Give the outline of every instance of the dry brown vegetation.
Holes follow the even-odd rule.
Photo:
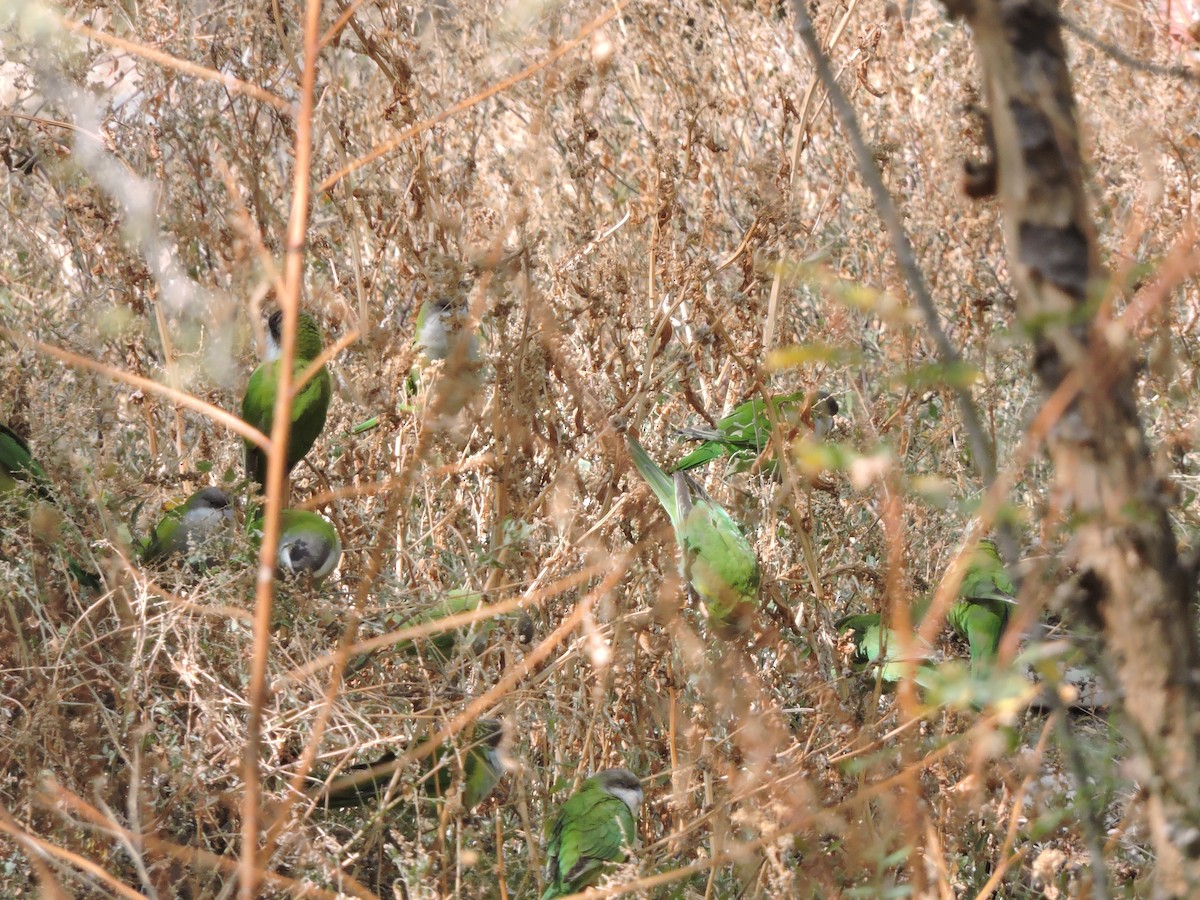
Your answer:
[[[537,897],[545,819],[587,772],[624,764],[646,779],[638,851],[610,884],[663,897],[1087,896],[1096,855],[1115,896],[1138,896],[1150,859],[1121,729],[1104,709],[1050,716],[1021,679],[952,703],[883,692],[851,667],[832,625],[844,613],[888,609],[937,584],[967,530],[981,487],[946,381],[898,273],[869,196],[786,15],[775,2],[679,2],[614,4],[367,3],[323,47],[317,72],[313,172],[302,303],[344,347],[332,363],[337,395],[324,433],[293,479],[293,493],[334,520],[347,548],[338,575],[317,592],[281,586],[274,611],[260,762],[264,827],[279,829],[260,895]],[[241,439],[221,423],[112,375],[131,372],[234,412],[255,359],[255,331],[284,254],[293,185],[304,13],[288,3],[98,3],[65,12],[143,50],[25,23],[5,31],[0,131],[6,228],[0,234],[0,418],[29,438],[80,535],[73,550],[103,571],[103,590],[79,587],[35,523],[10,510],[0,532],[0,896],[31,895],[57,881],[70,896],[230,897],[239,860],[255,573],[249,548],[207,574],[140,571],[127,548],[174,496],[241,477]],[[951,336],[979,377],[971,386],[1014,489],[1008,503],[1027,560],[1021,610],[1030,622],[1052,610],[1071,524],[1047,498],[1045,463],[1016,454],[1039,400],[1014,315],[996,206],[963,197],[960,164],[981,145],[975,66],[966,33],[933,3],[866,3],[814,3],[817,26],[898,204]],[[664,464],[683,453],[672,429],[720,415],[760,389],[831,389],[843,407],[833,439],[845,451],[826,491],[790,471],[781,482],[708,468],[703,483],[749,531],[762,563],[766,599],[753,639],[721,643],[682,594],[673,535],[625,451],[626,427]],[[1194,218],[1199,167],[1194,84],[1134,70],[1088,44],[1069,44],[1101,246],[1135,291]],[[418,766],[405,767],[394,808],[330,813],[288,788],[311,749],[319,778],[483,714],[504,719],[509,770],[496,795],[474,812],[413,802]],[[1194,395],[1200,370],[1193,329],[1200,306],[1194,278],[1144,334],[1143,416],[1179,498],[1174,521],[1185,545],[1197,534]],[[482,646],[444,667],[386,646],[334,676],[327,659],[344,641],[390,634],[450,589],[482,589],[490,605],[520,600],[533,624],[532,640],[507,616]],[[454,358],[424,374],[418,398],[407,396],[416,308],[446,297],[483,333],[482,370]],[[1149,63],[1178,61],[1154,9],[1087,1],[1068,14]],[[286,104],[151,57],[144,48],[240,79]],[[1039,673],[1054,683],[1066,665],[1059,645]],[[391,141],[389,152],[348,172],[347,165]],[[90,370],[34,341],[103,364]],[[347,4],[332,2],[320,19],[327,30]],[[500,91],[440,114],[508,78]]]

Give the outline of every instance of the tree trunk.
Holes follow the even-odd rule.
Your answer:
[[[985,86],[995,143],[994,173],[1004,211],[1008,256],[1017,290],[1019,319],[1034,343],[1033,364],[1051,405],[1061,408],[1047,437],[1062,505],[1078,519],[1073,551],[1081,578],[1076,610],[1098,624],[1121,686],[1127,715],[1139,732],[1132,743],[1140,765],[1137,774],[1148,796],[1147,815],[1157,860],[1155,897],[1197,896],[1200,885],[1200,692],[1196,688],[1200,659],[1191,604],[1194,580],[1180,563],[1167,515],[1168,499],[1153,468],[1134,402],[1134,342],[1113,311],[1086,205],[1072,90],[1055,2],[1047,0],[944,0],[947,9],[970,23]]]

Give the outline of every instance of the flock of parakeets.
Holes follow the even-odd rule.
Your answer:
[[[233,502],[223,489],[205,486],[169,509],[136,548],[143,564],[155,564],[171,558],[187,558],[201,566],[213,563],[222,538],[229,536],[234,518]],[[341,541],[332,523],[316,513],[296,508],[281,511],[280,536],[277,547],[277,567],[282,573],[319,582],[335,568],[341,557]],[[322,366],[294,396],[286,466],[289,473],[312,447],[323,428],[331,398],[331,380],[327,368]],[[269,436],[278,386],[282,312],[275,312],[268,319],[268,349],[265,361],[251,374],[243,402],[243,419]],[[0,496],[23,488],[47,502],[54,500],[50,482],[23,439],[6,426],[0,424]],[[293,383],[323,351],[321,331],[310,315],[299,315]],[[266,479],[266,457],[258,447],[246,441],[245,461],[248,478],[261,486]],[[257,547],[263,532],[262,510],[251,512],[246,528],[252,544]],[[98,576],[83,569],[75,559],[68,559],[68,566],[77,579],[91,586],[99,586]]]
[[[678,435],[702,443],[667,472],[654,462],[635,438],[627,437],[633,463],[667,513],[681,551],[681,570],[691,596],[699,601],[716,634],[731,636],[748,630],[759,605],[760,568],[754,549],[726,510],[707,496],[687,472],[715,459],[726,458],[729,472],[743,472],[758,464],[765,475],[776,471],[777,463],[769,448],[773,432],[789,437],[802,426],[819,440],[828,434],[839,404],[829,395],[796,393],[748,400],[710,429],[684,429]],[[637,815],[644,796],[637,776],[625,768],[607,769],[585,780],[547,825],[547,900],[585,889],[622,860],[635,840]],[[969,643],[972,670],[982,670],[995,658],[1015,591],[992,541],[980,540],[946,620]],[[230,498],[216,487],[203,487],[167,513],[139,547],[145,564],[181,556],[203,565],[235,518]],[[470,741],[458,747],[443,746],[427,760],[421,784],[426,796],[444,799],[456,784],[467,811],[486,800],[503,775],[500,722],[488,719],[476,722]],[[906,642],[876,614],[846,616],[836,626],[852,643],[855,662],[876,668],[883,681],[897,681],[913,668],[919,684],[929,672],[931,651],[914,635]],[[342,550],[334,525],[315,513],[288,508],[283,511],[277,564],[282,571],[320,581],[336,567]],[[390,753],[370,765],[351,768],[340,779],[313,779],[314,792],[325,806],[335,808],[387,802],[395,781],[395,755]],[[331,398],[331,377],[323,365],[295,394],[285,464],[289,474],[312,447],[323,429]],[[268,319],[268,356],[250,377],[242,407],[243,419],[269,436],[278,386],[282,313],[276,312]],[[24,492],[48,500],[53,496],[47,476],[18,435],[0,424],[0,496]],[[417,322],[416,343],[430,359],[444,359],[448,350],[444,309],[426,303]],[[313,318],[300,314],[293,377],[294,384],[323,352],[323,337]],[[481,595],[466,590],[450,594],[418,622],[477,608]],[[266,481],[267,457],[258,447],[246,441],[245,460],[248,478],[261,485]],[[429,638],[422,646],[436,658],[448,659],[463,636],[448,632]],[[262,512],[251,514],[247,527],[252,541],[262,540]],[[930,600],[915,603],[911,619],[919,624]],[[72,572],[84,571],[72,561]]]

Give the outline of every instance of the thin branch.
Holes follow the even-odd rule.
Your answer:
[[[575,49],[594,33],[625,10],[632,0],[620,0],[612,8],[588,24],[573,38],[563,43],[543,59],[528,66],[519,72],[471,96],[412,126],[331,175],[318,185],[317,192],[325,192],[345,177],[366,165],[390,153],[417,135],[454,116],[500,93],[538,73]]]
[[[292,113],[292,103],[260,87],[232,76],[179,58],[157,49],[98,31],[82,23],[60,15],[56,21],[63,29],[108,46],[123,50],[131,54],[202,80],[218,83],[233,93],[243,94],[265,103],[286,114]]]
[[[962,358],[943,328],[934,302],[891,196],[883,182],[876,164],[864,140],[854,111],[834,76],[828,59],[819,44],[809,15],[803,0],[791,0],[798,34],[809,54],[854,152],[860,173],[872,196],[876,208],[891,240],[893,252],[925,320],[942,364],[948,367],[961,364]],[[958,385],[951,385],[969,439],[976,466],[986,486],[990,486],[996,478],[995,459],[976,407],[968,390]]]
[[[291,426],[293,367],[295,356],[299,308],[310,197],[316,71],[319,53],[320,0],[308,0],[305,11],[304,32],[304,66],[300,89],[300,106],[296,126],[292,205],[289,218],[284,271],[284,292],[279,298],[283,324],[271,438],[272,449],[268,458],[263,536],[260,546],[249,682],[249,708],[243,765],[244,785],[241,856],[239,870],[239,895],[242,900],[255,900],[259,873],[257,858],[261,790],[259,753],[263,726],[263,713],[268,693],[266,674],[271,641],[271,617],[274,599],[274,577],[281,511],[287,500],[286,450]]]

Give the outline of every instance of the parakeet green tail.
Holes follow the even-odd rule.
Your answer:
[[[689,587],[702,602],[710,621],[720,627],[731,626],[736,632],[744,629],[758,605],[760,572],[755,552],[739,527],[722,507],[708,497],[685,473],[676,472],[672,478],[652,461],[636,439],[630,436],[628,440],[634,464],[670,517],[682,555],[682,570]]]

